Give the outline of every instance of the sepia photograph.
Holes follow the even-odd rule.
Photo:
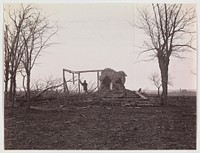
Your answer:
[[[171,3],[161,2],[112,2],[79,2],[75,3],[53,2],[46,3],[30,1],[14,3],[6,0],[2,5],[2,82],[3,146],[3,151],[26,150],[58,150],[62,151],[77,150],[138,151],[142,150],[181,151],[197,151],[198,147],[197,134],[197,85],[198,73],[197,69],[198,31],[198,3],[175,2]]]

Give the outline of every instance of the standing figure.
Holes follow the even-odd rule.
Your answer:
[[[81,84],[83,87],[84,92],[86,93],[87,91],[87,85],[88,85],[85,79],[83,83],[82,84],[81,80],[79,80]]]

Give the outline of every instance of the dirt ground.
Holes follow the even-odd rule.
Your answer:
[[[170,102],[168,106],[162,107],[159,106],[155,107],[146,107],[114,106],[90,105],[82,107],[73,106],[63,107],[60,109],[44,111],[45,110],[32,109],[28,113],[25,109],[19,108],[15,108],[14,113],[14,117],[9,117],[7,108],[5,111],[5,149],[52,149],[61,150],[59,149],[70,150],[78,149],[97,150],[129,150],[180,149],[196,149],[196,97],[186,97],[180,98],[170,98]]]

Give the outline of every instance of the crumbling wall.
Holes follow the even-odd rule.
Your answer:
[[[104,69],[101,73],[100,79],[101,85],[100,89],[103,90],[121,90],[125,89],[125,86],[124,86],[126,79],[126,74],[122,71],[120,71],[118,72],[112,69],[108,68]]]

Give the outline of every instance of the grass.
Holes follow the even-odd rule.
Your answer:
[[[195,97],[181,98],[177,99],[172,97],[168,106],[162,107],[133,107],[111,106],[103,106],[97,105],[81,107],[69,106],[64,109],[59,109],[47,111],[32,109],[28,112],[24,109],[20,108],[15,108],[14,112],[14,117],[9,117],[7,108],[5,111],[5,149],[54,149],[58,150],[62,149],[67,150],[79,149],[96,150],[111,150],[109,149],[126,150],[177,149],[196,149],[196,101]]]

